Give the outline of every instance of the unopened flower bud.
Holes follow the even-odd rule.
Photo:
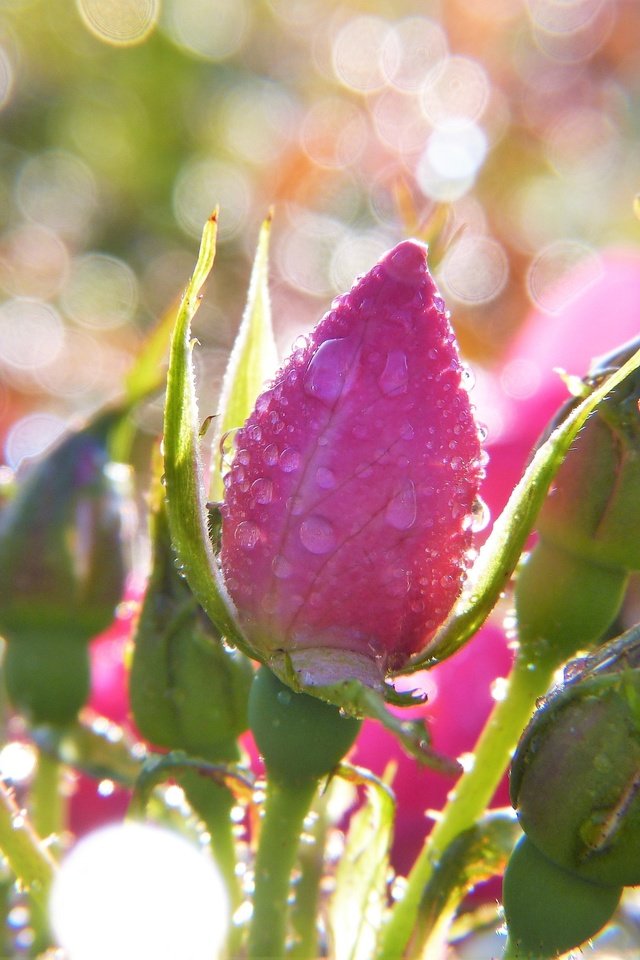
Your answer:
[[[182,751],[211,761],[237,759],[236,738],[247,729],[247,703],[253,672],[250,661],[238,652],[226,648],[195,600],[185,580],[180,577],[171,545],[164,511],[160,508],[153,520],[154,564],[136,630],[129,688],[132,712],[138,729],[152,744]]]
[[[0,629],[8,644],[5,666],[6,681],[12,702],[37,722],[65,722],[73,718],[88,696],[89,672],[87,643],[111,623],[116,605],[122,597],[128,565],[128,530],[130,526],[129,473],[125,466],[110,462],[107,449],[108,435],[117,413],[104,415],[81,430],[71,434],[31,470],[0,518]]]
[[[482,474],[480,443],[448,314],[427,269],[426,248],[416,241],[405,241],[386,254],[346,295],[338,298],[304,343],[291,354],[236,437],[235,459],[225,479],[221,560],[227,584],[250,642],[272,663],[286,656],[304,684],[324,684],[352,677],[377,687],[388,670],[401,668],[412,654],[424,648],[459,596],[472,540],[473,513]]]
[[[640,388],[640,370],[636,370],[611,392],[589,419],[573,445],[556,477],[552,490],[540,514],[537,528],[544,539],[597,565],[633,570],[640,569],[640,535],[631,535],[633,531],[640,531]],[[638,341],[620,349],[597,364],[590,372],[587,382],[598,382],[629,359],[639,346]]]
[[[567,682],[544,701],[525,732],[514,757],[511,779],[511,798],[525,833],[544,855],[564,869],[590,882],[611,885],[634,885],[640,883],[640,675],[640,646],[637,627],[580,664],[567,667]]]

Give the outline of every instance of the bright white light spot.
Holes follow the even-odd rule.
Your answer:
[[[169,0],[165,5],[162,21],[163,26],[178,45],[199,56],[212,61],[219,61],[231,56],[239,50],[244,42],[250,21],[250,9],[245,0],[215,0],[215,4],[209,0]]]
[[[542,374],[539,366],[532,359],[518,358],[510,361],[505,365],[500,375],[500,385],[506,394],[516,400],[524,400],[534,395],[540,386],[542,379]]]
[[[219,957],[229,921],[229,907],[224,887],[216,869],[204,853],[180,836],[163,828],[150,825],[127,823],[106,827],[85,836],[63,861],[53,884],[50,901],[50,919],[55,936],[71,960],[137,960],[152,957],[156,960],[215,960]]]
[[[160,12],[160,0],[77,0],[77,6],[84,24],[93,35],[104,42],[117,46],[128,46],[143,42],[149,35],[155,26]]]
[[[251,198],[249,182],[239,166],[211,159],[195,157],[188,161],[181,169],[175,181],[173,192],[173,205],[176,218],[185,232],[194,237],[200,237],[203,226],[218,203],[222,206],[218,225],[219,238],[226,240],[238,233],[244,225],[250,208]]]
[[[5,445],[5,453],[8,464],[12,469],[16,470],[23,459],[37,456],[59,438],[66,428],[66,422],[55,415],[44,413],[34,413],[19,419],[10,430]]]
[[[128,323],[132,318],[138,302],[138,289],[137,280],[131,268],[122,260],[102,253],[89,253],[76,260],[72,265],[68,281],[64,288],[61,299],[64,310],[79,326],[95,329],[111,329]]]
[[[476,124],[451,122],[435,129],[429,138],[426,149],[418,162],[416,177],[423,192],[428,196],[441,201],[451,201],[460,198],[472,185],[486,155],[487,149],[486,135]]]
[[[465,233],[447,254],[441,267],[441,278],[449,291],[460,301],[471,303],[486,303],[493,299],[503,290],[508,278],[508,259],[501,245],[489,237],[473,235]]]
[[[0,752],[0,778],[16,783],[29,779],[36,766],[36,754],[34,748],[28,743],[12,742],[4,746]]]
[[[507,696],[509,685],[508,679],[503,677],[497,677],[492,682],[490,686],[490,693],[493,700],[497,702],[502,702]]]
[[[385,73],[381,64],[383,49],[385,57],[387,72],[389,72],[389,61],[392,60],[391,70],[392,74],[399,58],[399,49],[394,35],[390,33],[388,23],[381,18],[370,16],[360,16],[350,20],[340,29],[333,43],[333,65],[335,73],[345,86],[360,92],[369,92],[382,87],[386,82]]]
[[[415,16],[399,20],[388,32],[381,51],[381,66],[389,82],[399,90],[410,92],[418,91],[422,86],[430,71],[448,55],[448,48],[446,35],[441,26],[427,17]]]
[[[14,84],[14,72],[8,56],[4,49],[0,46],[0,109],[2,109],[10,100]]]
[[[546,313],[554,315],[559,313],[588,287],[599,279],[603,273],[603,268],[599,254],[586,244],[571,240],[560,240],[551,243],[537,253],[529,269],[527,278],[529,293],[534,303]],[[584,268],[580,270],[576,269],[580,264]]]
[[[18,298],[5,302],[0,309],[0,363],[18,370],[32,371],[49,364],[56,360],[62,349],[64,341],[64,329],[60,317],[52,306],[41,301],[22,298]]]
[[[422,107],[430,122],[435,125],[445,124],[454,120],[474,121],[479,119],[488,103],[490,92],[490,84],[484,68],[475,60],[460,56],[451,56],[432,69],[426,80],[422,93]]]

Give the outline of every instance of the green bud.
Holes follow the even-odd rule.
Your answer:
[[[531,640],[537,647],[544,642],[557,654],[558,663],[564,661],[599,641],[616,618],[624,597],[628,574],[623,570],[599,565],[570,553],[542,538],[535,546],[518,572],[515,588],[515,600],[520,639],[524,646]]]
[[[612,916],[618,904],[622,891],[621,887],[598,885],[581,879],[563,870],[544,856],[527,837],[522,837],[514,849],[506,869],[503,884],[503,902],[509,938],[506,956],[523,960],[541,960],[558,957],[597,934]]]
[[[305,782],[318,779],[331,773],[354,743],[362,722],[352,717],[343,716],[338,708],[304,693],[297,693],[283,683],[266,667],[262,666],[257,671],[252,685],[249,702],[249,722],[258,748],[264,759],[269,776],[285,783]]]
[[[560,867],[585,880],[610,886],[640,884],[640,669],[640,628],[636,628],[601,649],[597,655],[567,669],[568,680],[542,703],[525,732],[514,757],[511,778],[511,798],[524,832],[541,852]]]
[[[179,574],[170,540],[165,510],[161,506],[152,519],[153,568],[137,627],[130,677],[130,697],[133,716],[140,732],[154,744],[211,760],[231,760],[237,757],[236,738],[247,729],[247,703],[253,672],[250,661],[237,651],[226,648],[195,600],[186,582]]]
[[[11,701],[35,722],[65,723],[71,721],[88,696],[89,682],[88,642],[109,625],[123,593],[128,564],[127,521],[130,474],[125,466],[110,462],[107,447],[110,430],[121,415],[115,411],[101,416],[82,429],[67,436],[42,460],[31,469],[0,517],[0,582],[4,585],[0,602],[0,629],[8,644],[5,666],[7,688]]]
[[[636,370],[611,392],[589,419],[570,450],[558,473],[551,493],[541,511],[537,527],[542,538],[567,551],[597,565],[632,570],[640,569],[640,536],[631,533],[640,530],[640,424],[640,370]],[[585,383],[593,384],[620,367],[637,349],[638,343],[621,349],[592,370]]]

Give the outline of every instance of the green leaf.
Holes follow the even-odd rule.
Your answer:
[[[470,573],[463,593],[451,613],[426,650],[412,660],[410,664],[402,669],[403,674],[430,666],[451,656],[478,630],[497,602],[508,578],[513,572],[555,475],[575,438],[589,416],[609,392],[640,366],[640,349],[622,366],[578,405],[552,433],[546,442],[539,447],[484,544]]]
[[[363,783],[367,789],[365,802],[351,820],[344,850],[336,873],[336,887],[329,906],[329,926],[334,960],[368,960],[375,955],[379,929],[386,910],[389,858],[395,810],[395,801],[389,788],[366,771],[344,764],[338,770],[339,775],[354,782]]]
[[[211,500],[223,500],[222,447],[228,434],[243,425],[253,408],[256,400],[266,381],[276,370],[278,358],[272,325],[268,283],[268,254],[271,220],[271,214],[264,221],[261,229],[251,276],[246,307],[225,374],[218,409],[216,434],[214,440],[212,464]]]
[[[200,450],[199,424],[192,355],[191,322],[197,311],[201,289],[209,274],[215,257],[218,215],[214,213],[204,228],[197,264],[179,309],[171,345],[166,397],[164,435],[164,465],[168,515],[171,535],[181,568],[196,598],[220,633],[253,659],[261,659],[246,641],[236,621],[232,602],[227,593],[217,562],[209,532],[204,474]]]

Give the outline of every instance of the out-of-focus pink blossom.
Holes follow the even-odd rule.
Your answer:
[[[131,637],[140,600],[140,588],[134,588],[128,591],[126,598],[119,606],[113,624],[92,642],[90,649],[91,663],[91,694],[89,702],[89,710],[131,731],[129,709],[126,658],[126,649]],[[108,822],[121,819],[125,814],[129,800],[128,792],[111,783],[80,775],[77,779],[70,801],[69,818],[70,828],[75,835],[80,836]]]
[[[250,641],[268,657],[287,650],[295,667],[309,683],[356,677],[377,685],[387,669],[400,668],[411,654],[423,648],[448,613],[460,591],[472,537],[472,516],[482,472],[480,444],[449,319],[427,268],[425,246],[406,240],[387,254],[344,296],[337,299],[303,345],[292,353],[236,437],[236,455],[226,480],[221,557],[227,585]]]

